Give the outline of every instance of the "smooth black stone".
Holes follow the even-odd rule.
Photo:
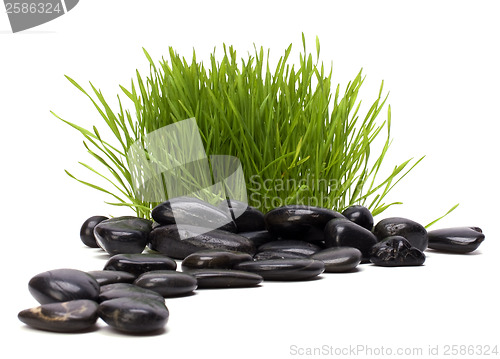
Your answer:
[[[38,274],[30,279],[28,287],[30,292],[35,299],[41,304],[45,304],[57,302],[65,302],[80,299],[87,299],[97,301],[100,287],[97,281],[90,275],[82,271],[73,269],[58,269],[48,271]]]
[[[248,239],[235,233],[219,230],[214,230],[200,234],[204,228],[184,225],[179,228],[175,225],[167,225],[157,228],[151,232],[149,247],[151,249],[176,259],[183,259],[191,254],[201,250],[213,249],[234,251],[248,253],[253,255],[255,252],[255,248],[252,242]]]
[[[264,214],[256,208],[250,206],[246,203],[232,199],[229,202],[229,209],[236,225],[237,231],[238,233],[243,232],[255,231],[264,230],[265,228]],[[221,203],[222,208],[226,208],[228,203],[226,202]]]
[[[370,231],[373,229],[374,221],[373,217],[369,209],[361,205],[353,205],[345,209],[342,213],[346,218],[355,223]]]
[[[169,312],[164,302],[161,302],[143,297],[126,297],[109,300],[101,303],[98,308],[98,314],[108,325],[120,331],[128,333],[146,333],[156,331],[162,329],[167,323],[169,316]]]
[[[188,255],[182,262],[181,266],[183,270],[190,269],[232,269],[237,264],[246,261],[252,260],[252,255],[247,253],[239,252],[216,250],[202,250]]]
[[[380,266],[394,267],[397,266],[417,266],[422,265],[425,261],[425,256],[423,252],[412,246],[408,240],[401,236],[390,236],[372,247],[370,261],[374,264]]]
[[[428,247],[428,235],[426,229],[421,224],[409,219],[398,217],[390,217],[382,220],[375,225],[373,232],[377,237],[379,241],[391,236],[401,236],[407,239],[413,247],[423,251]]]
[[[310,279],[324,272],[325,264],[321,261],[303,258],[305,259],[275,259],[240,263],[235,269],[256,273],[262,276],[265,280],[288,281],[294,281]]]
[[[94,230],[95,226],[103,221],[108,219],[108,217],[100,216],[94,216],[87,219],[83,224],[80,230],[80,237],[82,242],[87,246],[93,248],[100,248],[97,242],[94,234]]]
[[[263,230],[259,231],[243,232],[237,233],[244,237],[248,238],[253,243],[256,248],[265,243],[273,241],[277,239],[276,237],[266,230]]]
[[[164,301],[163,296],[156,292],[133,284],[127,283],[116,283],[102,286],[100,292],[99,296],[98,301],[101,302],[118,298],[129,297],[144,297],[155,300]]]
[[[253,257],[253,260],[257,261],[273,259],[293,259],[308,258],[309,256],[302,254],[292,252],[278,251],[271,251],[266,251],[256,253]]]
[[[359,265],[362,259],[362,253],[358,249],[351,247],[332,247],[320,251],[310,256],[311,259],[321,260],[325,265],[325,272],[333,273],[346,272],[351,271]]]
[[[151,213],[152,218],[158,223],[165,225],[177,224],[190,225],[215,229],[217,228],[225,231],[236,232],[236,225],[231,217],[228,208],[222,210],[208,203],[193,197],[177,197],[164,202],[156,206]],[[175,212],[175,218],[172,206],[174,206]]]
[[[161,254],[119,254],[111,257],[104,266],[104,270],[111,270],[128,272],[136,276],[137,276],[145,272],[156,270],[175,270],[177,267],[177,263],[171,258]]]
[[[193,276],[197,279],[198,287],[199,289],[214,288],[228,288],[251,287],[258,286],[264,279],[258,274],[238,270],[218,269],[196,269],[185,272]]]
[[[446,252],[465,254],[476,250],[484,240],[485,236],[480,228],[476,227],[456,227],[452,228],[447,228],[430,231],[428,233],[429,242],[428,247],[435,250]]]
[[[46,304],[19,312],[18,317],[20,321],[34,328],[47,331],[62,332],[72,332],[79,331],[91,328],[96,323],[98,316],[97,311],[98,305],[95,301],[81,299],[83,300],[78,300],[63,302]]]
[[[306,241],[320,241],[324,239],[323,232],[326,223],[332,219],[337,218],[345,218],[339,213],[329,209],[317,207],[298,205],[289,205],[276,208],[268,212],[265,216],[266,227],[269,232],[278,237],[289,239],[298,239]]]
[[[136,280],[134,284],[140,287],[151,290],[156,292],[164,297],[173,297],[191,294],[197,287],[197,279],[186,273],[178,272],[171,270],[160,270],[158,271],[153,271],[141,274]]]
[[[365,228],[358,225],[357,224],[346,219],[333,219],[325,226],[325,245],[328,247],[354,247],[361,251],[364,258],[369,258],[370,254],[370,250],[373,245],[377,243],[377,239],[374,234]]]
[[[101,222],[94,228],[94,232],[98,245],[111,255],[118,254],[124,254],[141,253],[144,249],[148,241],[148,236],[152,227],[151,221],[135,217],[127,216],[113,218]]]
[[[88,271],[87,273],[91,275],[101,286],[109,284],[120,283],[131,283],[137,278],[134,274],[123,271],[109,270],[100,270],[96,271]]]
[[[272,251],[287,252],[302,255],[305,257],[309,256],[321,250],[321,248],[315,244],[304,241],[296,240],[277,240],[275,241],[269,242],[258,247],[257,251],[259,252]]]

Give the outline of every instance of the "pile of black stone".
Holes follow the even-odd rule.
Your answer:
[[[213,288],[255,287],[264,281],[290,281],[311,280],[323,273],[353,272],[360,263],[371,263],[380,267],[419,266],[425,262],[425,249],[455,253],[468,253],[476,250],[485,237],[478,227],[461,227],[441,229],[428,232],[418,222],[398,217],[386,218],[374,225],[373,216],[367,208],[357,205],[349,207],[341,213],[325,208],[297,205],[292,205],[276,208],[265,214],[254,208],[233,200],[218,207],[193,198],[181,197],[164,202],[152,210],[154,222],[132,216],[111,218],[96,216],[87,219],[81,227],[80,238],[86,246],[102,249],[111,255],[103,270],[84,272],[73,269],[58,269],[39,274],[30,280],[29,290],[42,306],[21,311],[18,316],[21,321],[38,329],[62,332],[87,330],[93,327],[99,317],[112,327],[124,333],[152,333],[162,329],[167,323],[169,314],[164,298],[191,295],[196,289]],[[181,261],[181,271],[177,271],[176,259]],[[201,224],[216,229],[201,228]]]

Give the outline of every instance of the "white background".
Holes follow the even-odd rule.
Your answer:
[[[6,14],[0,12],[1,227],[2,255],[1,354],[27,358],[157,357],[280,358],[295,357],[289,347],[368,345],[374,348],[419,347],[427,351],[428,346],[458,344],[499,345],[498,244],[498,105],[500,98],[499,3],[494,1],[286,1],[223,2],[85,0],[62,18],[25,32],[12,35]],[[17,320],[17,311],[37,305],[26,287],[31,276],[46,270],[65,267],[87,270],[101,269],[107,256],[83,246],[78,237],[80,225],[88,216],[129,213],[103,204],[109,198],[68,178],[63,169],[94,178],[79,168],[77,161],[93,163],[83,146],[81,135],[51,115],[50,110],[79,125],[104,127],[91,103],[63,77],[66,73],[84,85],[91,81],[111,100],[119,91],[119,83],[128,87],[136,69],[145,74],[149,67],[141,49],[146,47],[155,61],[168,54],[169,45],[189,59],[194,47],[200,60],[206,60],[213,48],[232,43],[243,58],[255,45],[269,48],[276,57],[292,42],[297,63],[303,31],[313,52],[315,35],[321,39],[321,60],[334,66],[334,81],[344,87],[362,67],[367,76],[360,96],[367,103],[374,100],[382,79],[390,93],[394,142],[387,162],[388,168],[410,157],[428,156],[395,190],[390,199],[405,201],[376,219],[399,214],[426,224],[459,201],[461,207],[433,228],[468,225],[483,227],[487,239],[473,255],[447,255],[430,252],[424,267],[389,269],[364,265],[357,273],[324,275],[322,280],[298,283],[265,283],[260,289],[204,290],[191,297],[166,300],[171,313],[166,332],[154,337],[118,335],[99,321],[99,331],[69,335],[47,333],[30,329]]]

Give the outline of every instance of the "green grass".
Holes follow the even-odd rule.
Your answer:
[[[90,99],[104,122],[114,136],[104,139],[96,127],[88,130],[62,119],[83,134],[85,147],[94,160],[107,168],[107,173],[103,173],[86,164],[81,163],[96,175],[105,178],[110,187],[103,188],[81,179],[77,180],[110,196],[114,205],[129,206],[141,217],[150,218],[150,210],[158,203],[150,203],[134,188],[131,174],[133,163],[126,153],[135,141],[144,141],[145,134],[175,122],[194,117],[197,122],[207,155],[235,155],[241,162],[247,186],[249,203],[265,212],[279,205],[297,203],[316,205],[341,210],[352,204],[364,204],[376,215],[398,202],[385,203],[386,196],[424,157],[414,160],[410,159],[393,167],[387,176],[379,178],[390,143],[391,115],[390,105],[384,110],[387,98],[382,83],[374,101],[365,114],[361,114],[358,93],[365,79],[361,71],[344,87],[332,84],[332,70],[319,61],[320,47],[317,40],[315,54],[307,53],[304,37],[298,66],[288,63],[292,45],[288,47],[274,67],[269,60],[269,51],[256,47],[254,53],[239,59],[233,46],[223,46],[223,57],[218,61],[215,50],[210,57],[210,63],[197,62],[194,50],[190,60],[183,58],[170,47],[168,59],[155,62],[144,49],[151,72],[145,77],[138,72],[128,87],[120,86],[123,93],[119,100],[119,108],[112,109],[100,91],[90,83],[90,93],[68,76],[68,80]],[[375,139],[383,139],[377,154],[373,147]],[[132,105],[132,111],[122,105],[122,97]]]

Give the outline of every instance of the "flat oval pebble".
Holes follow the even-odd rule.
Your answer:
[[[214,288],[229,288],[252,287],[256,286],[263,281],[263,277],[257,274],[238,270],[216,269],[196,269],[187,271],[187,273],[193,276],[197,279],[198,287],[199,289]]]
[[[110,218],[103,216],[92,216],[85,221],[82,225],[80,232],[80,237],[82,242],[87,246],[93,248],[100,248],[97,242],[94,234],[94,230],[95,226],[105,220]]]
[[[452,228],[447,228],[430,231],[428,233],[429,242],[428,247],[432,249],[445,252],[465,254],[476,250],[484,240],[485,236],[480,228],[476,227],[456,227]]]
[[[263,244],[264,244],[271,241],[277,240],[277,238],[271,234],[271,233],[266,230],[263,230],[259,231],[243,232],[237,233],[240,235],[244,237],[249,239],[254,245],[256,248]]]
[[[307,258],[310,256],[302,254],[293,252],[281,251],[275,251],[267,250],[265,251],[256,253],[253,257],[253,260],[259,261],[263,260],[274,259],[294,259]]]
[[[321,260],[325,265],[325,272],[333,273],[346,272],[352,271],[354,269],[359,265],[362,259],[362,253],[358,249],[351,247],[332,247],[319,251],[309,257],[312,259]]]
[[[170,257],[160,254],[119,254],[111,257],[106,263],[103,270],[112,270],[128,272],[136,276],[148,271],[157,270],[175,270],[177,267],[177,263]]]
[[[152,228],[151,221],[135,217],[126,216],[109,219],[101,222],[94,227],[94,232],[97,242],[101,248],[111,255],[125,253],[141,253],[144,249],[148,241],[148,235]]]
[[[75,300],[71,301],[46,304],[19,312],[18,317],[20,321],[34,328],[47,331],[62,332],[71,332],[80,331],[91,328],[96,322],[98,317],[97,310],[99,305],[95,302],[90,300]]]
[[[346,208],[342,213],[346,218],[355,223],[370,231],[373,229],[374,221],[373,217],[369,209],[361,205],[354,205]]]
[[[259,274],[266,280],[287,281],[294,281],[310,279],[324,272],[325,266],[323,262],[318,260],[303,258],[305,259],[275,259],[240,263],[240,264],[236,266],[236,269]]]
[[[417,248],[413,247],[408,240],[401,236],[390,236],[373,246],[371,253],[370,261],[374,264],[380,266],[392,267],[401,266],[417,266],[422,265],[425,261],[425,254]]]
[[[137,286],[154,291],[165,297],[174,297],[191,294],[197,287],[197,282],[196,278],[186,273],[169,270],[161,270],[157,271],[153,271],[141,274],[133,283]]]
[[[99,270],[95,271],[88,271],[87,273],[91,275],[101,286],[104,285],[116,283],[131,283],[137,278],[134,274],[122,271],[108,270]]]
[[[31,294],[40,304],[44,304],[58,302],[65,302],[80,299],[87,299],[97,301],[100,287],[97,281],[90,275],[82,271],[74,269],[55,269],[38,274],[29,281],[28,287]]]
[[[166,225],[157,228],[152,231],[150,235],[150,242],[149,247],[153,250],[176,259],[183,259],[189,255],[198,251],[203,250],[213,249],[234,251],[248,253],[253,255],[255,251],[253,243],[248,239],[235,233],[219,230],[214,230],[200,234],[205,229],[198,227],[185,225],[179,228],[175,225]]]
[[[379,241],[391,236],[401,236],[407,239],[413,247],[415,247],[421,251],[424,251],[428,245],[428,235],[426,229],[421,224],[409,219],[398,217],[390,217],[382,220],[375,225],[373,232],[377,237]]]
[[[326,208],[298,205],[289,205],[276,208],[265,214],[265,219],[267,230],[276,236],[288,239],[298,239],[306,241],[319,241],[323,240],[323,231],[327,222],[334,218],[345,218],[340,213]]]
[[[329,221],[325,228],[325,245],[328,247],[354,247],[361,251],[364,258],[369,258],[370,254],[370,250],[373,245],[377,243],[377,237],[371,232],[365,228],[358,225],[357,224],[346,219],[336,219]]]
[[[169,312],[164,302],[160,302],[156,300],[143,297],[125,297],[105,301],[100,304],[98,308],[98,314],[108,325],[120,331],[128,333],[146,333],[156,331],[162,329],[168,321],[169,316]]]
[[[275,241],[269,242],[262,245],[256,250],[259,252],[272,251],[287,252],[302,255],[305,257],[309,256],[321,250],[321,248],[315,244],[304,241],[296,240],[277,240]]]
[[[134,284],[126,283],[115,283],[102,286],[100,292],[98,300],[100,302],[102,302],[113,299],[127,297],[143,297],[163,302],[164,300],[163,296],[156,292],[155,291],[143,288]]]
[[[265,228],[264,214],[256,208],[250,206],[246,203],[232,199],[229,202],[229,209],[236,225],[237,232],[243,232],[264,230]],[[220,203],[224,205],[223,209],[228,206],[224,203]]]
[[[151,215],[155,222],[165,225],[177,224],[197,226],[224,230],[232,232],[236,232],[236,226],[226,205],[225,211],[199,199],[191,197],[177,197],[166,201],[158,205],[152,210]]]
[[[202,250],[188,255],[182,262],[181,266],[183,270],[190,269],[232,269],[237,264],[246,261],[252,260],[252,255],[247,253],[230,251],[214,250]]]

